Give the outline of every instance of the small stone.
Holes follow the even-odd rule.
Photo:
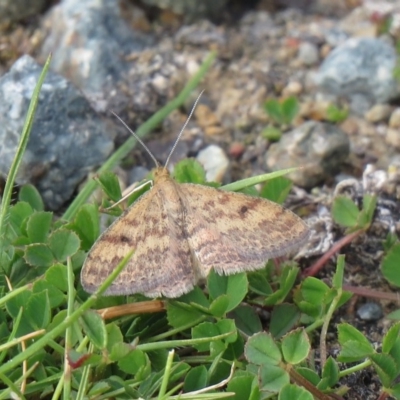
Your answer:
[[[206,177],[207,181],[214,182],[222,182],[225,175],[229,166],[229,160],[222,148],[218,146],[213,144],[200,151],[196,158],[203,166],[206,172]]]
[[[389,127],[392,128],[399,128],[400,126],[400,108],[396,108],[392,113],[389,120]]]
[[[391,114],[392,108],[389,104],[377,104],[373,106],[365,113],[365,117],[369,122],[376,123],[381,122],[387,120]]]
[[[304,65],[309,66],[315,65],[319,60],[319,52],[317,46],[309,42],[302,42],[299,47],[298,53],[298,57],[299,59]]]
[[[204,129],[204,132],[206,136],[216,136],[224,134],[226,130],[223,127],[219,126],[209,126]]]
[[[357,316],[358,314],[359,318],[365,321],[376,321],[384,316],[383,315],[382,307],[378,304],[374,302],[368,302],[359,307],[357,311]]]
[[[309,121],[290,131],[285,133],[280,141],[271,145],[266,156],[266,164],[269,170],[275,171],[295,166],[302,166],[304,167],[290,174],[290,177],[296,185],[307,188],[312,188],[338,172],[342,162],[346,160],[349,154],[350,148],[350,143],[346,134],[335,125],[313,121]]]
[[[388,128],[386,134],[386,143],[393,146],[397,149],[400,149],[400,133],[398,129]]]
[[[245,147],[243,143],[239,142],[233,142],[230,146],[229,151],[229,155],[234,158],[237,159],[244,153],[245,149]]]
[[[207,105],[203,104],[198,104],[196,108],[194,113],[198,123],[200,127],[204,128],[216,125],[219,125],[220,122],[216,115]]]
[[[296,81],[290,81],[287,86],[283,89],[282,94],[285,96],[295,95],[299,95],[302,92],[303,88],[302,84],[300,82]]]
[[[332,48],[329,44],[325,44],[321,46],[320,55],[323,60],[324,59],[327,57],[332,50]]]

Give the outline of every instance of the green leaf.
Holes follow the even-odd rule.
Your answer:
[[[47,240],[48,234],[51,226],[53,215],[51,212],[40,211],[32,214],[28,220],[27,225],[27,233],[31,243],[45,243]]]
[[[326,119],[331,122],[335,123],[339,123],[344,121],[348,116],[349,112],[347,108],[339,108],[332,104],[330,105],[329,105],[326,111]]]
[[[10,298],[6,303],[6,309],[8,313],[13,319],[17,318],[21,308],[23,308],[24,309],[32,293],[28,290],[24,290],[24,291],[19,293],[15,296]]]
[[[28,203],[32,208],[33,209],[37,211],[43,211],[44,209],[44,204],[39,192],[34,186],[30,184],[26,184],[21,187],[18,197],[19,201],[22,201]]]
[[[226,311],[231,311],[240,304],[243,300],[247,293],[248,288],[248,284],[247,277],[245,273],[240,273],[233,275],[225,276],[219,275],[212,269],[209,274],[208,279],[207,285],[211,298],[215,299],[222,295],[227,295],[229,299],[229,304]]]
[[[45,244],[33,244],[26,247],[24,256],[25,260],[29,265],[37,267],[47,267],[51,265],[55,260],[52,252],[49,247]]]
[[[67,229],[59,229],[51,234],[49,238],[49,246],[57,260],[61,262],[66,261],[67,257],[72,257],[79,249],[80,245],[80,241],[78,235],[71,231]]]
[[[282,109],[281,105],[278,100],[274,99],[269,99],[265,102],[264,106],[267,113],[271,119],[275,122],[279,124],[283,124],[284,123],[284,119],[282,113]]]
[[[233,310],[231,314],[235,321],[238,330],[245,334],[245,335],[250,336],[261,331],[262,331],[262,325],[260,319],[258,315],[255,311],[254,308],[246,305],[240,305]]]
[[[190,183],[203,184],[206,182],[206,178],[204,169],[199,162],[193,159],[184,159],[176,164],[174,168],[174,177],[177,182],[182,183]]]
[[[392,349],[393,347],[396,343],[399,337],[400,331],[400,323],[396,323],[390,327],[388,331],[385,335],[382,342],[382,353],[389,353]]]
[[[296,366],[296,371],[302,376],[315,386],[316,386],[320,383],[321,379],[317,373],[317,372],[309,368],[305,367]]]
[[[84,204],[79,210],[75,218],[73,223],[68,226],[70,228],[74,230],[78,235],[81,241],[81,248],[86,251],[90,249],[94,243],[98,239],[100,232],[100,222],[98,208],[93,204]]]
[[[343,255],[339,255],[337,261],[337,265],[336,270],[334,276],[332,280],[332,287],[337,290],[342,290],[344,272],[345,262],[345,256]]]
[[[107,337],[108,337],[107,344],[107,348],[108,352],[111,352],[114,345],[117,345],[123,342],[123,336],[120,329],[116,324],[116,323],[113,322],[106,325]]]
[[[333,200],[332,210],[332,214],[334,221],[340,225],[347,227],[356,227],[358,224],[358,220],[360,212],[356,204],[352,200],[347,197],[343,196],[338,196]]]
[[[301,400],[313,400],[314,398],[310,392],[303,388],[292,384],[288,384],[283,387],[279,393],[279,400],[294,400],[292,399]]]
[[[118,367],[124,372],[128,374],[135,375],[144,370],[150,368],[150,362],[147,355],[142,351],[138,349],[134,349],[118,361]],[[135,378],[137,379],[140,377],[136,376]]]
[[[185,392],[189,392],[199,390],[204,388],[207,386],[208,376],[207,370],[203,365],[192,368],[185,377],[185,379],[183,388]]]
[[[377,201],[377,197],[378,196],[374,195],[365,194],[363,197],[363,208],[360,213],[358,224],[360,228],[362,228],[367,229],[372,222],[374,213],[376,208]]]
[[[227,392],[234,392],[235,396],[229,398],[232,400],[260,400],[260,394],[258,386],[257,378],[253,375],[247,372],[243,371],[238,371],[235,375],[229,382],[227,386]]]
[[[368,340],[361,332],[351,325],[347,323],[342,323],[338,325],[338,338],[341,345],[345,344],[348,341],[356,341],[363,345],[371,347],[370,348],[371,352],[375,352],[371,344]]]
[[[84,330],[86,334],[94,345],[96,347],[99,349],[105,349],[107,345],[107,331],[103,320],[97,312],[93,310],[88,310],[81,316],[81,322]]]
[[[267,364],[278,365],[281,361],[282,357],[279,348],[273,339],[272,335],[262,332],[251,336],[245,346],[245,356],[248,361],[254,364],[258,365]]]
[[[270,325],[269,329],[274,338],[279,338],[281,337],[294,327],[300,318],[300,314],[298,309],[293,304],[283,303],[275,306],[272,311]]]
[[[262,296],[267,296],[272,295],[273,291],[265,275],[265,273],[260,272],[256,271],[258,272],[252,272],[248,274],[247,274],[249,285],[249,287],[251,291]]]
[[[121,199],[122,196],[119,182],[117,176],[113,173],[109,171],[104,171],[99,175],[97,180],[101,186],[103,190],[109,198],[116,202]]]
[[[268,126],[261,131],[261,136],[266,139],[270,142],[276,142],[280,140],[282,136],[282,131],[279,129],[273,126]]]
[[[262,189],[260,194],[262,198],[266,198],[279,204],[283,204],[289,193],[292,187],[292,181],[284,177],[277,177],[279,178],[272,179],[267,182]]]
[[[281,106],[281,110],[284,123],[288,125],[292,123],[293,119],[295,118],[299,111],[299,106],[298,101],[296,97],[291,96],[282,101]]]
[[[372,354],[370,357],[375,369],[381,380],[384,387],[389,387],[398,374],[398,367],[394,359],[390,355],[384,354]]]
[[[311,348],[308,336],[304,329],[297,329],[292,331],[283,337],[281,345],[282,353],[286,362],[293,365],[298,364],[307,358],[309,354]]]
[[[60,305],[64,303],[66,297],[65,296],[59,289],[50,283],[45,280],[39,280],[34,283],[33,288],[33,293],[38,293],[42,292],[47,291],[50,304],[50,308],[53,309],[60,306]]]
[[[320,304],[326,296],[330,289],[322,280],[312,277],[307,277],[301,284],[300,290],[302,298],[309,303]]]
[[[262,391],[266,391],[274,393],[278,393],[285,385],[289,384],[290,380],[288,372],[281,368],[277,366],[270,364],[262,364],[259,370],[260,390]]]
[[[32,293],[27,302],[25,306],[25,311],[24,315],[29,321],[32,326],[36,329],[45,329],[49,324],[51,320],[51,311],[50,302],[47,290],[37,293]]]
[[[212,315],[218,318],[222,318],[226,313],[228,310],[229,305],[230,301],[228,295],[221,295],[212,302],[209,309]]]
[[[231,333],[231,334],[224,338],[223,341],[225,343],[234,343],[237,337],[237,333],[235,325],[233,320],[223,319],[215,323],[205,322],[198,325],[192,328],[192,339],[205,338],[210,338],[224,334]],[[199,351],[208,351],[210,346],[211,341],[210,343],[204,343],[193,345]]]
[[[347,363],[361,361],[375,353],[371,346],[363,342],[359,342],[355,340],[349,340],[344,343],[341,350],[339,355],[337,358],[338,361]]]
[[[67,292],[68,287],[67,278],[67,269],[65,265],[61,264],[55,264],[48,268],[45,274],[45,280],[59,289],[63,292]]]
[[[388,282],[393,285],[400,287],[399,261],[400,259],[400,242],[391,248],[384,258],[382,262],[381,270],[383,275]]]
[[[113,343],[112,347],[107,341],[107,350],[110,349],[109,354],[109,360],[113,362],[115,362],[119,361],[128,355],[133,351],[133,347],[129,344],[122,341],[115,343]]]
[[[167,311],[167,317],[169,325],[174,328],[178,329],[182,327],[190,326],[192,322],[199,319],[203,314],[196,309],[192,306],[188,304],[177,301],[170,301],[166,303]]]
[[[339,379],[339,367],[336,361],[332,357],[328,357],[327,361],[324,366],[323,369],[322,374],[322,378],[325,378],[327,381],[328,387],[333,387],[338,383]]]
[[[300,268],[289,266],[291,265],[286,265],[282,270],[282,272],[279,281],[280,286],[278,290],[269,296],[265,300],[265,305],[271,306],[283,302],[289,293],[292,289],[297,277]]]
[[[27,203],[23,202],[19,202],[10,208],[9,217],[8,221],[13,231],[18,235],[22,234],[21,227],[26,219],[33,214],[33,210],[31,206]]]

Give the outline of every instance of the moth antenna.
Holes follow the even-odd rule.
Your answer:
[[[157,168],[161,167],[157,160],[154,156],[149,149],[137,134],[123,121],[121,117],[120,117],[113,111],[110,112],[123,124],[123,125],[134,137],[142,146],[145,150],[150,156],[154,162]]]
[[[189,115],[184,124],[167,158],[164,168],[167,168],[167,166],[174,151],[184,131],[192,116],[201,97],[204,91],[203,89],[198,96],[191,110]]]

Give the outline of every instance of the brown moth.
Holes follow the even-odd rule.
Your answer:
[[[163,296],[173,298],[189,292],[199,280],[206,277],[213,267],[217,273],[226,275],[263,268],[268,259],[278,257],[297,249],[307,241],[309,231],[305,223],[294,213],[269,200],[221,190],[197,184],[178,183],[172,179],[166,167],[160,167],[152,155],[157,167],[154,172],[154,185],[122,214],[98,239],[88,254],[81,271],[81,281],[84,289],[91,293],[97,290],[107,277],[130,251],[135,250],[126,266],[109,287],[104,295],[125,295],[141,293],[148,297]],[[185,124],[167,161],[166,165],[186,125]]]

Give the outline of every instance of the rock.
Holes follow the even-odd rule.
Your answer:
[[[377,104],[373,106],[372,106],[365,115],[366,120],[370,122],[375,123],[381,122],[387,120],[391,114],[392,108],[390,105],[386,104]]]
[[[396,108],[392,113],[389,120],[389,127],[392,128],[399,128],[400,126],[400,108]]]
[[[216,145],[210,145],[204,149],[200,151],[196,158],[203,166],[206,172],[206,180],[212,182],[217,182],[221,183],[228,169],[229,165],[229,160],[222,148]]]
[[[44,22],[44,27],[47,32],[40,54],[43,59],[47,58],[49,52],[53,53],[51,68],[69,79],[84,92],[98,111],[102,111],[111,108],[118,112],[120,108],[112,106],[113,96],[116,96],[116,84],[128,73],[130,64],[127,60],[128,55],[141,51],[152,44],[150,36],[131,28],[123,17],[133,19],[136,13],[140,12],[137,8],[131,7],[122,10],[114,0],[89,0],[84,2],[77,0],[65,0],[52,7],[46,16]]]
[[[322,64],[316,77],[316,82],[322,89],[338,96],[348,97],[351,101],[351,108],[358,113],[363,113],[375,103],[385,103],[399,95],[399,89],[398,84],[393,75],[393,70],[396,65],[397,55],[395,49],[388,43],[379,39],[369,38],[351,38],[331,52]]]
[[[48,72],[40,94],[40,98],[26,151],[21,164],[17,181],[18,184],[33,183],[40,192],[47,207],[55,211],[69,199],[77,186],[93,168],[100,165],[113,150],[113,143],[107,134],[111,127],[106,125],[78,90],[69,82],[55,73]],[[6,177],[16,152],[29,104],[33,91],[42,69],[30,56],[22,56],[0,80],[0,144],[0,174]]]
[[[0,0],[0,23],[10,24],[14,22],[20,21],[25,19],[36,14],[40,13],[46,4],[46,0],[32,0],[28,1],[22,0]]]
[[[243,154],[245,150],[246,149],[244,144],[240,142],[232,142],[229,148],[229,155],[235,159],[239,159]]]
[[[308,42],[302,42],[299,47],[298,53],[298,57],[301,62],[305,65],[307,66],[311,66],[315,64],[319,61],[319,53],[318,48],[315,44]]]
[[[365,321],[376,321],[383,317],[383,312],[382,308],[378,303],[372,302],[367,302],[358,308],[357,313],[360,319],[361,319]]]
[[[296,95],[294,96],[300,95],[303,90],[303,87],[301,83],[297,81],[292,81],[287,84],[287,86],[283,89],[282,94],[285,96],[291,96]]]
[[[398,129],[388,128],[386,134],[386,143],[391,146],[394,146],[396,149],[400,149],[400,133]]]
[[[291,167],[300,167],[302,168],[289,175],[296,185],[307,188],[312,188],[327,179],[331,179],[339,170],[341,163],[347,159],[350,149],[350,144],[347,135],[336,126],[331,124],[312,121],[308,121],[295,129],[284,134],[281,140],[270,147],[267,153],[266,163],[268,168],[274,171]]]

